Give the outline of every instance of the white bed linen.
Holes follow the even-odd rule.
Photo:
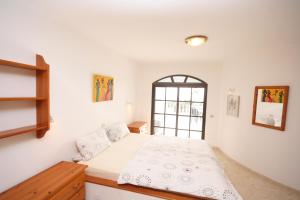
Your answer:
[[[85,172],[89,175],[102,178],[111,180],[116,181],[121,171],[134,156],[137,151],[146,141],[150,140],[151,136],[149,135],[143,135],[131,133],[126,136],[120,140],[116,142],[112,143],[112,145],[108,148],[92,159],[88,161],[81,161],[80,164],[88,165],[88,167]]]
[[[142,146],[135,155],[133,159],[129,161],[127,165],[122,171],[118,179],[118,184],[130,184],[157,189],[166,190],[202,197],[225,200],[242,200],[242,198],[234,188],[219,165],[210,146],[205,141],[195,140],[185,140],[177,138],[162,137],[158,136],[154,136]]]

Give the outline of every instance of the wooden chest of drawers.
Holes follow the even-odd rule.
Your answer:
[[[85,175],[84,171],[87,166],[63,161],[38,174],[23,182],[4,192],[0,194],[0,200],[20,200],[24,199],[29,200],[85,200]]]

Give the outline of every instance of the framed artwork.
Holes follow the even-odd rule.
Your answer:
[[[96,102],[113,100],[113,90],[114,82],[112,77],[105,76],[101,75],[96,75],[96,73],[93,77],[93,102]]]
[[[231,94],[227,96],[227,115],[234,116],[234,117],[238,117],[239,115],[239,105],[240,97],[237,95],[233,95]]]
[[[254,100],[253,109],[252,124],[264,127],[269,128],[275,129],[283,131],[285,130],[286,117],[287,107],[288,100],[289,86],[255,86]]]

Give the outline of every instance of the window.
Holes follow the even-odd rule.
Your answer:
[[[152,84],[152,103],[151,126],[151,134],[178,137],[182,138],[205,139],[205,128],[206,110],[207,88],[207,83],[195,77],[184,75],[172,75],[156,81]]]

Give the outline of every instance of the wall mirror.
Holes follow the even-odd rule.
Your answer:
[[[283,131],[285,130],[286,114],[287,110],[288,98],[289,86],[255,86],[254,102],[253,109],[252,124],[264,127],[269,128],[275,129]]]

